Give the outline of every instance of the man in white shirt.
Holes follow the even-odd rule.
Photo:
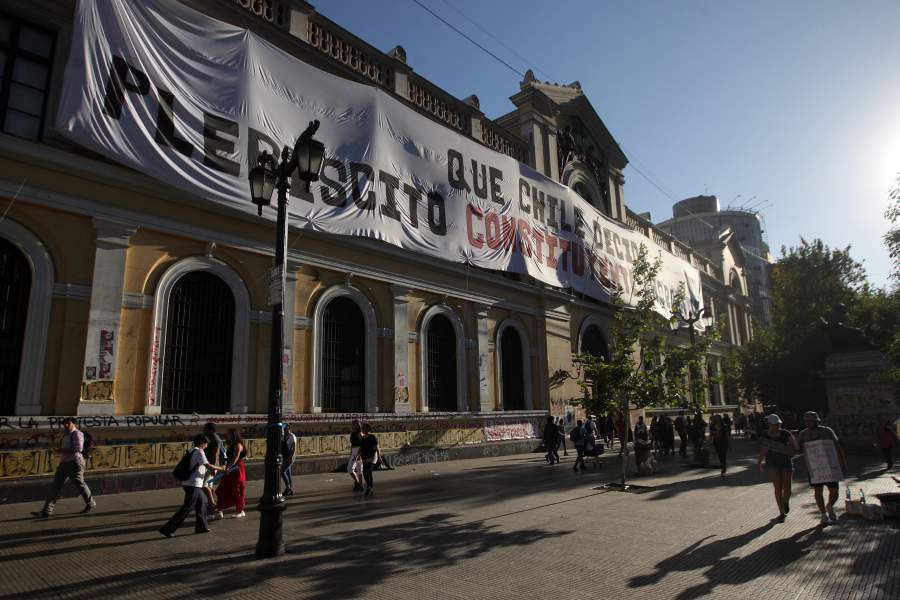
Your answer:
[[[221,471],[225,469],[209,463],[204,451],[208,444],[208,438],[202,434],[198,434],[194,439],[194,447],[191,452],[189,477],[182,482],[184,493],[184,503],[173,515],[159,531],[164,537],[171,538],[193,508],[195,512],[195,533],[209,533],[206,495],[203,490],[207,469],[214,471]]]

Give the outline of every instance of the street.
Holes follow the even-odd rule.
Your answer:
[[[572,473],[573,452],[558,466],[546,466],[540,453],[410,466],[376,474],[376,495],[370,499],[350,493],[350,478],[341,473],[298,477],[285,517],[286,556],[260,562],[253,557],[259,521],[255,508],[262,482],[248,485],[248,518],[213,522],[211,534],[193,535],[192,516],[171,540],[156,532],[181,501],[181,489],[99,496],[96,514],[81,517],[79,499],[62,500],[54,517],[44,522],[28,518],[36,503],[5,505],[0,513],[0,598],[109,597],[146,598],[209,597],[335,599],[366,598],[592,598],[599,599],[648,598],[722,598],[788,600],[839,599],[895,599],[900,596],[900,528],[896,521],[868,522],[844,515],[842,485],[838,525],[820,529],[811,491],[795,472],[793,509],[786,523],[778,525],[770,483],[756,469],[750,444],[737,441],[737,458],[724,479],[713,469],[689,468],[680,458],[662,458],[662,473],[634,481],[650,489],[628,494],[597,488],[614,477],[615,459],[608,456],[603,469]],[[884,474],[875,459],[852,459],[854,494],[862,486],[867,495],[895,488],[900,473]]]

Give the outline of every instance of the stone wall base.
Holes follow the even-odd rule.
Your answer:
[[[541,442],[537,438],[449,447],[418,447],[386,452],[388,462],[397,469],[409,465],[422,464],[464,459],[482,458],[533,452]],[[171,468],[130,471],[114,471],[103,473],[87,474],[85,478],[93,493],[98,496],[109,494],[155,490],[178,487],[179,483],[172,477]],[[53,476],[41,477],[27,477],[0,481],[0,504],[39,501],[44,500]],[[292,472],[297,475],[343,471],[346,467],[347,455],[332,455],[297,459]],[[252,480],[263,479],[264,461],[246,462],[247,479]],[[74,486],[67,485],[64,489],[64,497],[75,497]],[[302,488],[302,481],[298,487]]]

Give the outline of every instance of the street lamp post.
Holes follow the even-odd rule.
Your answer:
[[[281,447],[283,436],[282,419],[283,367],[284,334],[283,330],[286,246],[288,226],[287,213],[290,179],[295,170],[299,179],[305,182],[307,193],[311,182],[317,180],[324,155],[324,145],[312,137],[320,125],[317,119],[299,136],[292,152],[287,146],[282,149],[280,162],[264,151],[259,157],[257,166],[252,168],[249,173],[252,200],[261,216],[263,207],[270,205],[273,190],[277,188],[277,234],[275,250],[275,264],[272,275],[273,296],[269,380],[269,396],[264,488],[260,503],[260,525],[256,554],[262,558],[278,556],[285,552],[283,537],[283,512],[286,507],[280,489]]]

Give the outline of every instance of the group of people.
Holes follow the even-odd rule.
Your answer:
[[[821,425],[821,419],[816,411],[808,411],[804,415],[805,428],[795,437],[777,414],[770,414],[766,417],[767,429],[759,435],[761,442],[757,462],[760,471],[767,470],[773,485],[776,503],[779,513],[777,518],[778,522],[784,522],[790,511],[790,500],[792,493],[793,458],[804,453],[805,446],[811,442],[828,439],[834,443],[842,472],[846,474],[848,471],[844,454],[836,434],[831,428]],[[838,499],[839,485],[838,480],[813,483],[811,476],[809,481],[814,491],[815,501],[820,513],[820,521],[823,527],[837,522],[834,506]],[[824,498],[824,486],[829,490],[827,504]]]
[[[247,454],[246,444],[237,429],[229,429],[227,436],[227,445],[218,434],[214,423],[207,423],[202,433],[195,436],[189,458],[189,476],[180,482],[184,493],[183,503],[159,531],[164,537],[172,537],[191,511],[195,512],[195,533],[209,533],[209,521],[224,518],[224,511],[234,508],[233,519],[246,517],[246,476],[245,461]]]

